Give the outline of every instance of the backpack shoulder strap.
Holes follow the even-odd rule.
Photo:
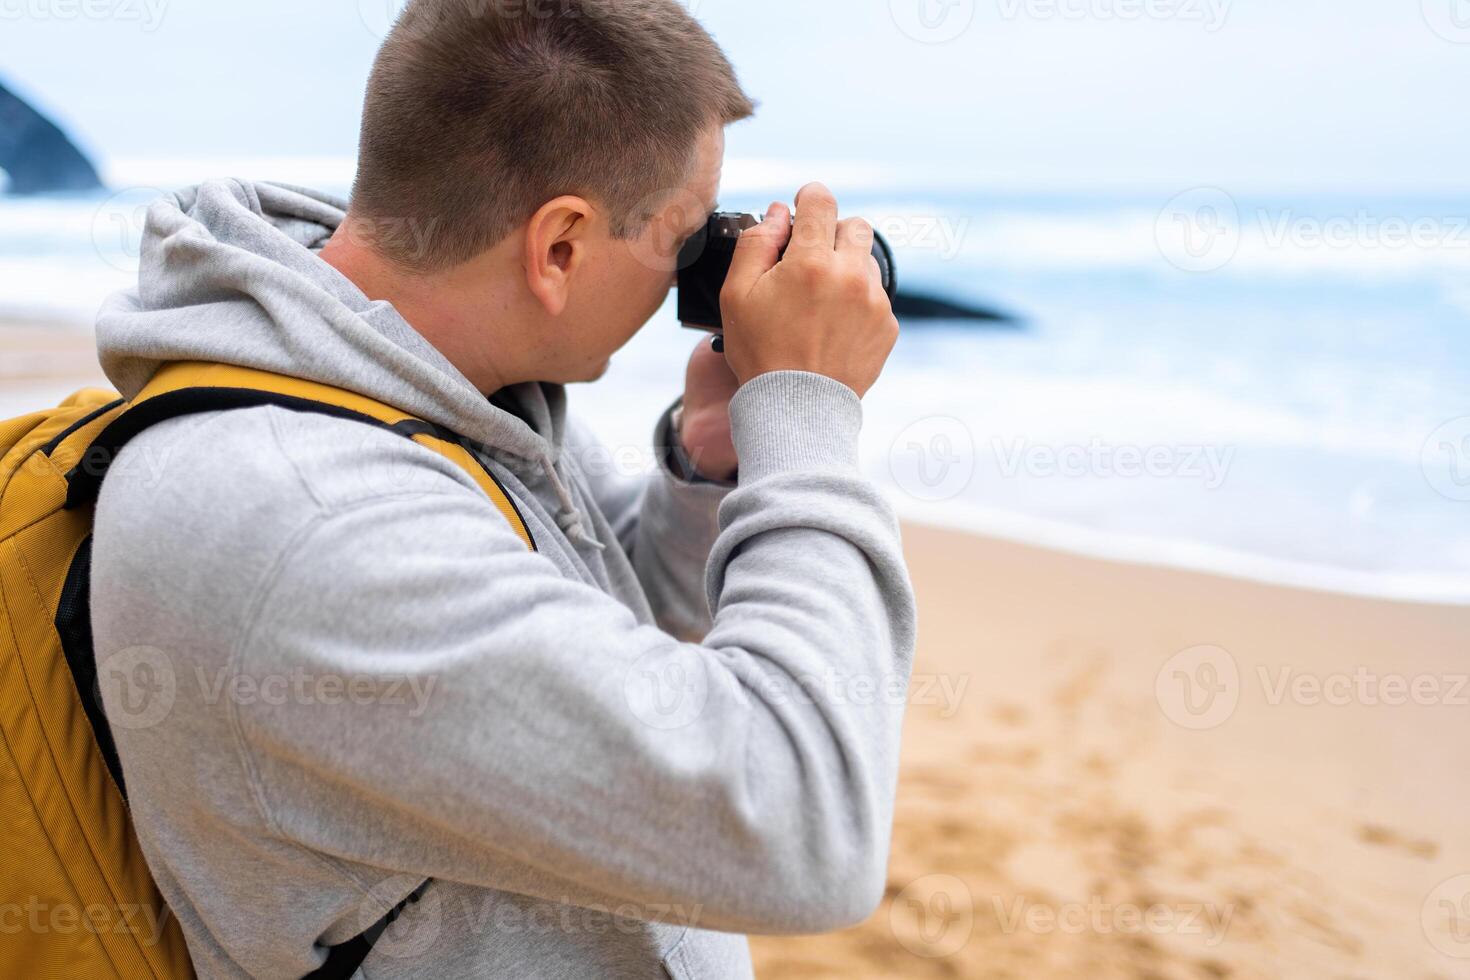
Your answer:
[[[341,388],[255,369],[197,362],[177,362],[163,367],[123,413],[100,432],[68,476],[68,509],[94,502],[109,464],[129,441],[146,429],[173,418],[223,410],[270,406],[352,420],[385,428],[439,453],[466,472],[482,489],[529,550],[536,550],[535,542],[511,496],[472,450],[470,442],[457,434],[368,397]]]
[[[269,406],[342,418],[385,428],[443,455],[464,470],[485,492],[529,550],[536,550],[535,542],[509,494],[461,436],[370,398],[336,387],[247,368],[195,362],[178,362],[162,368],[122,414],[107,423],[68,474],[67,508],[75,508],[95,501],[109,464],[130,440],[150,427],[174,418],[214,411]],[[432,880],[427,880],[369,929],[345,943],[330,948],[324,964],[310,975],[310,980],[346,980],[356,974],[380,936],[405,908],[419,899]],[[94,720],[99,732],[106,731],[105,716]]]

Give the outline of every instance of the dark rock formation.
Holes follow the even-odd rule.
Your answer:
[[[9,177],[7,193],[17,195],[51,192],[71,192],[95,190],[103,186],[94,166],[71,141],[61,129],[0,83],[0,167]]]

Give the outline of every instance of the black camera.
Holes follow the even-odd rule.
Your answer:
[[[720,306],[720,294],[731,266],[736,245],[742,232],[757,225],[759,221],[751,214],[723,212],[713,214],[704,228],[686,242],[678,255],[678,317],[685,326],[716,332],[723,329]],[[884,238],[875,231],[872,253],[879,266],[885,291],[891,300],[895,297],[897,286],[892,251]]]

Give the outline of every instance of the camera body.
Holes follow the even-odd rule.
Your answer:
[[[711,215],[704,228],[685,243],[678,256],[678,317],[684,326],[719,333],[723,328],[720,306],[720,294],[730,269],[736,246],[742,232],[760,223],[753,215],[733,212],[721,212]],[[896,294],[897,285],[892,251],[884,238],[875,231],[872,251],[880,269],[884,289],[891,301]]]

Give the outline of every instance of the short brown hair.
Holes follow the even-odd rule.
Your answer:
[[[677,0],[411,0],[378,53],[367,89],[351,214],[372,229],[374,247],[387,258],[413,270],[433,271],[464,262],[499,242],[547,201],[562,194],[579,194],[609,209],[618,236],[634,236],[654,213],[649,200],[682,184],[691,172],[700,132],[748,117],[755,109],[715,41]]]

